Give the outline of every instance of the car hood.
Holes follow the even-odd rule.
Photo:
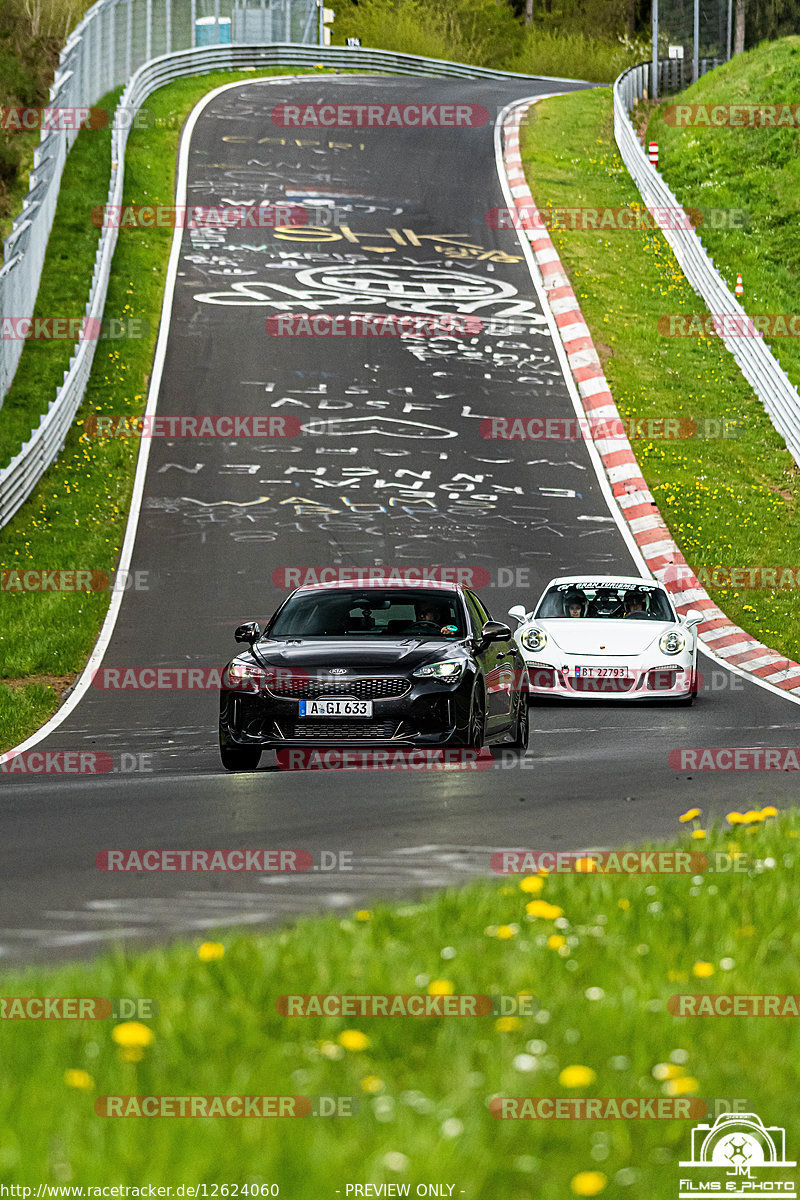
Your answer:
[[[324,673],[336,668],[344,668],[349,672],[376,671],[380,672],[407,671],[438,659],[463,657],[466,650],[463,642],[451,642],[414,639],[384,640],[321,639],[317,641],[299,642],[264,641],[253,647],[254,657],[266,666],[301,668],[306,671]]]
[[[542,621],[533,623],[546,630],[551,643],[566,653],[573,655],[613,656],[618,655],[631,656],[641,654],[652,646],[657,647],[658,639],[664,631],[677,628],[672,622],[641,620],[583,618],[571,620]]]

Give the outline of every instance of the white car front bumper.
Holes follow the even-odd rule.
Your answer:
[[[639,658],[626,660],[624,656],[615,657],[613,663],[587,655],[575,656],[560,653],[557,662],[523,651],[530,679],[529,696],[568,699],[596,699],[626,701],[642,701],[686,698],[699,689],[694,655],[685,652],[667,664],[666,659],[645,663]],[[591,675],[583,674],[587,666],[593,670]],[[594,675],[599,670],[607,673]]]

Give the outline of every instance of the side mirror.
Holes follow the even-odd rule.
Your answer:
[[[521,624],[526,622],[532,614],[528,613],[523,605],[518,604],[508,610],[508,615],[516,619]]]
[[[486,645],[497,640],[507,640],[512,638],[512,634],[510,628],[505,624],[495,621],[489,620],[482,627],[480,640],[482,644]]]
[[[259,640],[261,632],[258,622],[248,622],[237,627],[234,633],[234,638],[237,643],[245,643],[251,645]]]
[[[705,619],[704,615],[701,611],[694,609],[689,609],[682,619],[683,624],[688,628],[694,628]]]

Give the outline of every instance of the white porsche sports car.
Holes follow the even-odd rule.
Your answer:
[[[530,676],[530,697],[573,698],[597,697],[614,700],[675,700],[690,705],[697,694],[697,626],[704,617],[695,609],[679,617],[666,590],[657,581],[625,576],[571,576],[552,579],[532,613],[519,604],[508,611],[520,624],[514,636],[523,653]]]

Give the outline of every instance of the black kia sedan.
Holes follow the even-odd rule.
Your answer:
[[[345,583],[305,585],[292,592],[262,630],[255,621],[236,628],[235,640],[250,647],[237,655],[223,672],[220,709],[220,752],[223,766],[230,771],[256,769],[263,750],[290,747],[479,747],[503,742],[524,750],[528,737],[528,683],[525,662],[508,626],[493,620],[478,596],[462,585],[438,583],[414,587],[380,582],[362,586]]]

